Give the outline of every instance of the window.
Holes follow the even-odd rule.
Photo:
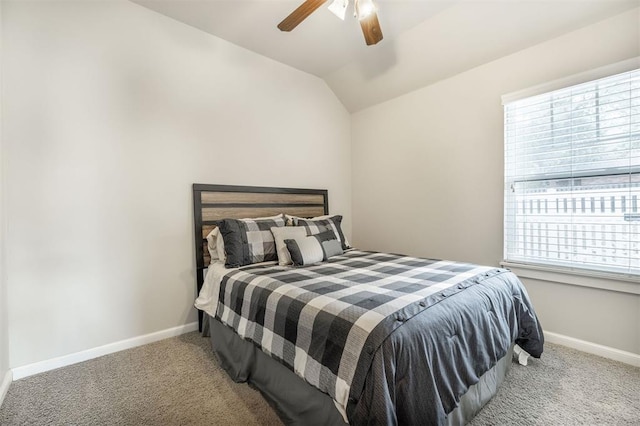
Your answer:
[[[640,70],[635,70],[505,104],[505,260],[509,262],[556,266],[636,275],[640,275]]]

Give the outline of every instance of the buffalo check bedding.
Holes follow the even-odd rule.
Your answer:
[[[359,423],[364,411],[367,421],[398,422],[400,407],[379,407],[369,401],[360,403],[363,396],[375,394],[377,390],[365,390],[366,379],[378,366],[381,348],[400,335],[405,323],[421,324],[429,310],[448,300],[464,302],[483,285],[492,287],[474,298],[496,298],[489,303],[478,304],[500,318],[496,333],[478,324],[484,320],[465,322],[465,315],[455,313],[452,323],[466,332],[459,332],[479,348],[489,348],[495,352],[489,357],[484,354],[452,349],[452,343],[446,339],[422,344],[420,350],[449,354],[445,360],[428,355],[422,357],[436,364],[444,362],[470,371],[464,373],[465,379],[433,378],[433,374],[418,371],[412,372],[434,388],[429,390],[434,408],[407,418],[412,421],[427,421],[433,424],[440,423],[455,406],[461,395],[504,355],[513,341],[538,358],[542,350],[542,333],[525,291],[515,276],[504,269],[447,261],[423,259],[398,255],[351,250],[320,264],[298,268],[269,265],[254,265],[229,271],[221,280],[215,318],[231,328],[242,338],[250,341],[315,387],[332,397],[340,411],[347,414],[351,423]],[[388,400],[388,405],[395,405],[397,398],[388,396],[395,390],[383,391],[380,400]],[[407,411],[425,411],[408,401]],[[425,322],[423,337],[435,331]],[[397,354],[386,359],[401,359],[407,354]],[[496,309],[497,302],[506,306]],[[393,383],[388,383],[389,387],[398,387]],[[417,327],[404,327],[405,331]],[[461,346],[470,346],[468,341]]]

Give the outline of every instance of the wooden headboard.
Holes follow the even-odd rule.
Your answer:
[[[215,222],[222,219],[229,218],[233,219],[272,216],[281,213],[285,213],[302,217],[313,217],[328,214],[328,190],[284,188],[222,185],[193,184],[194,219],[196,264],[196,282],[198,294],[202,286],[205,268],[210,264],[210,257],[207,248],[206,236],[216,227]],[[201,325],[202,312],[199,312],[199,320]]]

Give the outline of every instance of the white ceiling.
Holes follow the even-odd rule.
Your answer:
[[[300,4],[301,0],[131,0],[148,8],[268,57],[324,79],[350,112],[359,110],[533,45],[633,8],[640,6],[640,0],[544,0],[532,1],[510,0],[376,0],[384,40],[374,46],[366,46],[357,20],[348,14],[343,22],[322,6],[290,33],[278,31],[277,24]]]

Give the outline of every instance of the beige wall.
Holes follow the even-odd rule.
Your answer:
[[[322,80],[258,55],[127,1],[91,2],[9,2],[5,5],[2,37],[5,48],[3,96],[5,151],[7,158],[7,257],[11,367],[16,367],[196,321],[193,305],[195,294],[191,183],[208,183],[329,189],[331,211],[346,215],[346,233],[350,234],[351,203],[350,174],[350,116]]]
[[[545,330],[633,353],[640,354],[640,296],[626,293],[563,284],[533,279],[523,280],[531,297],[535,304],[535,308]]]
[[[538,45],[352,115],[353,242],[356,246],[368,249],[497,265],[502,258],[503,218],[503,128],[502,95],[627,59],[640,55],[640,8],[628,12]],[[640,354],[640,337],[639,296],[556,284],[525,280],[546,330]]]
[[[9,350],[8,327],[8,318],[7,313],[8,309],[7,298],[5,274],[5,251],[4,247],[5,235],[5,205],[4,198],[5,194],[4,187],[4,160],[3,139],[2,116],[2,93],[0,90],[0,405],[2,401],[3,392],[2,383],[9,369]],[[2,38],[0,36],[0,83],[2,80],[2,70],[3,48]],[[0,34],[2,34],[2,11],[3,7],[2,2],[0,2]]]

